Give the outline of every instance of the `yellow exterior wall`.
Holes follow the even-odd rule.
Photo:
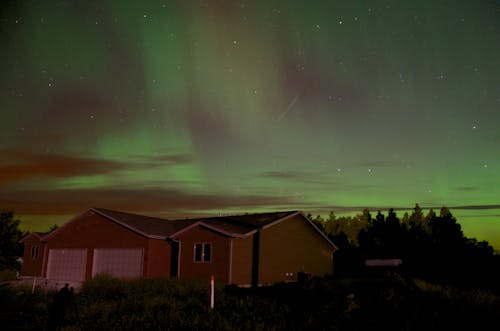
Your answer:
[[[251,236],[246,238],[241,239],[235,238],[232,239],[232,246],[231,279],[231,283],[239,285],[251,285],[252,267],[252,259],[253,241],[253,237]]]
[[[259,284],[266,284],[283,281],[297,281],[297,272],[305,272],[317,276],[322,276],[333,273],[333,262],[332,257],[334,249],[312,226],[302,215],[295,215],[276,224],[261,230],[260,237],[259,272]]]

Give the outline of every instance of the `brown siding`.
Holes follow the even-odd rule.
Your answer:
[[[149,239],[149,246],[146,264],[146,269],[145,276],[150,277],[166,277],[170,276],[170,263],[171,253],[170,244],[163,240]]]
[[[261,230],[259,262],[259,283],[264,284],[288,280],[297,280],[297,272],[305,272],[319,276],[332,273],[333,269],[333,264],[332,260],[333,248],[308,222],[302,215],[297,215],[292,218],[280,222],[268,228]],[[292,277],[285,277],[285,273],[293,273]]]
[[[32,234],[24,240],[23,265],[22,263],[21,275],[26,276],[41,276],[42,272],[42,268],[44,253],[44,245],[36,236]],[[38,256],[35,260],[31,256],[31,250],[33,246],[38,246]]]
[[[48,239],[46,255],[49,249],[58,248],[88,248],[86,279],[90,279],[92,271],[93,248],[143,248],[145,257],[143,275],[152,277],[156,276],[154,272],[159,271],[161,276],[165,275],[165,271],[160,264],[164,256],[151,255],[148,248],[153,245],[153,249],[157,254],[161,249],[162,245],[156,243],[149,245],[149,239],[107,219],[102,216],[91,211],[88,211],[57,230]],[[169,268],[169,260],[165,260],[166,268]],[[45,264],[44,269],[44,275],[47,267]]]
[[[179,274],[181,278],[193,278],[210,279],[210,275],[214,275],[216,282],[228,283],[228,272],[230,239],[213,231],[206,229],[199,225],[180,234],[177,239],[179,239],[181,244],[180,249],[181,253]],[[212,260],[210,263],[194,262],[194,243],[212,243]]]
[[[252,267],[253,240],[251,235],[250,237],[242,239],[232,239],[233,243],[232,252],[232,261],[231,265],[232,269],[232,278],[231,283],[239,285],[251,285]]]

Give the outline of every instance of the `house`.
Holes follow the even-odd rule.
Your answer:
[[[300,273],[322,276],[333,272],[333,253],[337,247],[300,212],[296,211],[251,214],[191,219],[168,220],[93,207],[48,234],[33,233],[23,239],[24,247],[24,262],[21,274],[27,276],[38,276],[53,280],[80,282],[102,273],[122,278],[158,277],[209,278],[212,274],[220,283],[243,285],[258,285],[286,281],[296,281]]]
[[[40,277],[42,269],[43,261],[44,247],[45,243],[43,238],[48,234],[39,232],[33,232],[21,239],[20,241],[24,246],[24,251],[22,259],[22,276],[35,276]]]

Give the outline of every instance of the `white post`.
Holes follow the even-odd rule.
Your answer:
[[[213,309],[214,307],[214,275],[211,275],[210,286],[210,308]]]
[[[37,277],[35,276],[33,280],[32,290],[32,294],[34,294],[36,285],[36,281]]]

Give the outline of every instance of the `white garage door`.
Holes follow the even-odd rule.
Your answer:
[[[123,278],[140,278],[143,274],[143,248],[131,249],[113,248],[115,249],[95,249],[94,252],[92,274],[94,276],[98,274],[103,273],[113,276]]]
[[[49,251],[47,271],[47,278],[52,280],[75,281],[85,281],[85,276],[87,257],[87,249],[50,249]]]

